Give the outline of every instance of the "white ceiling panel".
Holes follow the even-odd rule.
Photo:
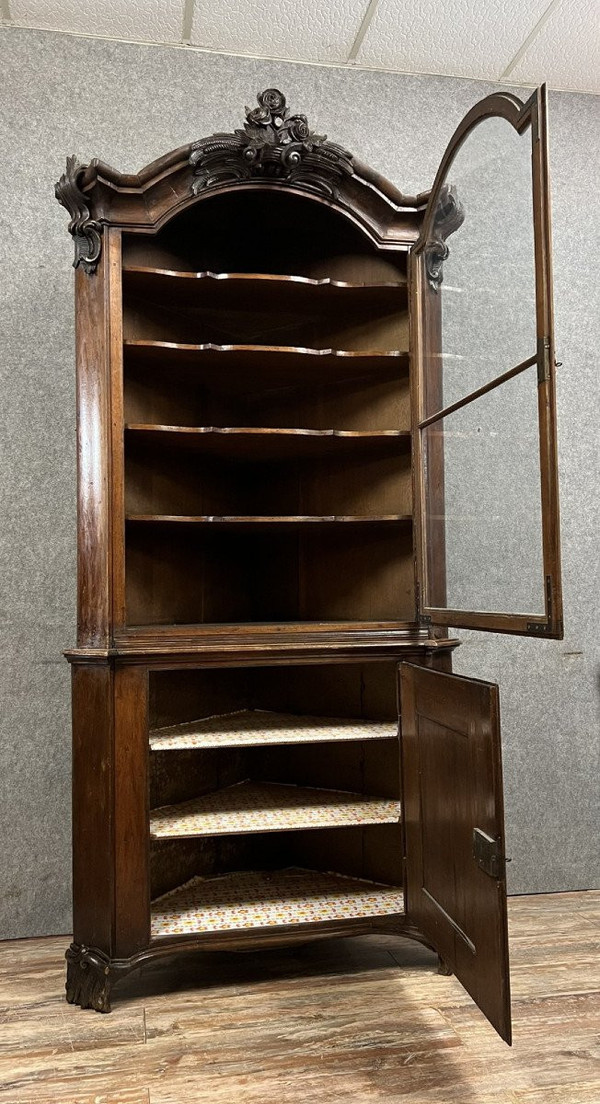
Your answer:
[[[13,23],[17,25],[111,37],[137,41],[181,42],[184,0],[100,0],[10,0],[10,13]]]
[[[286,0],[268,3],[263,0],[234,0],[230,4],[219,0],[196,0],[191,42],[195,45],[213,50],[298,60],[334,62],[346,61],[368,5],[368,0]]]
[[[600,92],[600,5],[597,0],[562,0],[559,6],[553,11],[521,58],[506,76],[509,81],[532,83],[539,83],[547,79],[553,87],[580,91]]]
[[[515,55],[548,6],[548,0],[460,0],[380,0],[357,57],[357,63],[406,71],[474,77],[491,80],[497,79]]]

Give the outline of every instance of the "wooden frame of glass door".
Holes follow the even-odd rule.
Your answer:
[[[563,635],[560,560],[557,448],[551,250],[551,231],[547,139],[547,99],[545,86],[537,89],[525,104],[510,93],[495,93],[474,106],[457,129],[446,150],[436,176],[419,239],[412,252],[412,320],[414,328],[413,419],[414,492],[419,619],[425,624],[559,638]],[[428,355],[440,345],[440,319],[439,298],[428,282],[426,270],[426,251],[434,241],[434,220],[441,191],[458,150],[475,127],[490,117],[504,118],[520,135],[531,126],[532,177],[534,232],[537,347],[532,356],[446,408],[436,406],[435,395],[441,393],[441,379],[431,379],[427,372]],[[528,614],[451,609],[445,606],[445,580],[444,523],[427,515],[426,478],[432,483],[437,479],[443,493],[443,455],[441,447],[434,459],[437,472],[430,469],[425,476],[422,434],[433,423],[537,363],[543,565],[545,585],[545,617]]]

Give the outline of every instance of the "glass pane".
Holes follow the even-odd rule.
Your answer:
[[[426,605],[468,611],[529,614],[538,617],[546,613],[542,545],[541,484],[538,427],[537,370],[535,365],[422,431],[426,478],[426,521],[428,529],[428,580]]]
[[[506,120],[496,117],[483,120],[465,139],[447,173],[447,184],[452,186],[465,216],[461,226],[445,239],[450,255],[444,260],[440,290],[443,406],[447,406],[536,354],[535,272],[531,148],[531,131],[529,126],[521,136]],[[445,203],[443,190],[439,203]]]

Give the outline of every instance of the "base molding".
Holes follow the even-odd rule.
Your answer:
[[[321,930],[302,931],[284,932],[275,930],[259,940],[251,937],[246,943],[237,936],[235,942],[224,943],[212,934],[161,939],[128,958],[112,958],[101,950],[72,942],[65,954],[67,965],[65,990],[68,1003],[103,1013],[111,1012],[111,994],[113,985],[133,971],[154,960],[211,949],[234,950],[260,949],[269,946],[288,946],[317,939],[368,934],[392,935],[413,940],[435,951],[430,941],[417,929],[405,922],[381,920],[372,922],[368,927],[362,926],[358,930],[346,921],[331,925],[321,925]]]

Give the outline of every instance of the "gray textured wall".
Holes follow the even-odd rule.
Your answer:
[[[134,171],[161,154],[192,139],[239,124],[241,107],[263,86],[281,86],[293,107],[410,193],[429,186],[449,137],[463,114],[492,87],[464,80],[403,76],[210,56],[178,49],[129,45],[7,28],[0,42],[0,216],[2,505],[0,544],[2,589],[0,825],[1,859],[0,936],[11,937],[70,930],[70,846],[69,679],[61,650],[74,642],[75,488],[72,251],[64,213],[53,200],[53,185],[71,151],[86,160],[96,155],[125,171]],[[600,180],[598,97],[556,94],[551,97],[557,348],[563,364],[559,382],[566,639],[556,643],[470,635],[456,662],[462,672],[501,681],[502,691],[508,836],[512,892],[574,889],[600,885],[597,856],[599,750],[598,727],[598,510],[600,479],[597,429],[599,416],[597,355],[600,319],[595,262],[600,248],[597,191]]]

